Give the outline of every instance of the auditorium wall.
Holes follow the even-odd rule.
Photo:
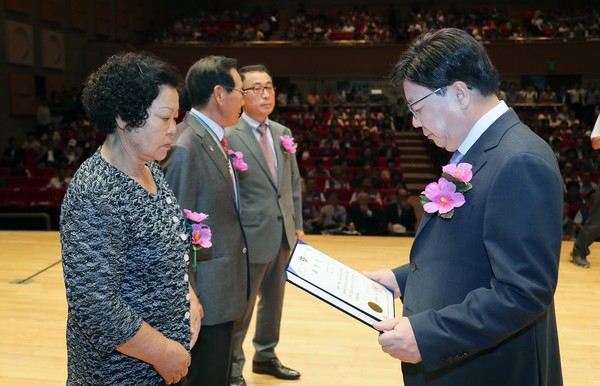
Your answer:
[[[386,78],[404,45],[341,44],[336,46],[321,44],[255,44],[224,46],[206,45],[167,46],[163,45],[146,46],[133,43],[142,41],[146,27],[160,15],[162,20],[172,20],[182,7],[198,5],[197,1],[184,1],[176,7],[158,0],[5,0],[0,5],[0,31],[4,32],[0,42],[0,101],[0,144],[4,145],[9,136],[23,137],[34,125],[35,110],[42,96],[80,86],[83,79],[112,53],[129,49],[142,49],[151,51],[176,65],[185,73],[190,65],[202,56],[216,54],[237,57],[241,65],[252,63],[263,63],[269,66],[274,76],[296,82],[305,95],[310,87],[316,86],[323,90],[346,78],[377,82]],[[587,80],[597,78],[600,72],[597,68],[600,42],[569,42],[554,41],[541,43],[498,43],[486,45],[503,78],[518,80],[521,74],[544,76],[581,76],[582,84],[587,84]],[[517,9],[517,2],[508,2],[508,6]],[[290,7],[295,7],[298,2],[284,2]],[[256,1],[264,7],[276,6]],[[451,1],[440,1],[439,4],[450,5]],[[380,7],[391,2],[378,1]],[[482,1],[484,7],[493,1]],[[307,5],[319,3],[308,1]]]

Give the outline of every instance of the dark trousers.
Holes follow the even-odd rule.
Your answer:
[[[583,226],[574,243],[573,254],[586,258],[590,253],[589,247],[600,235],[600,200],[595,200],[592,208],[592,212]]]
[[[279,341],[285,285],[285,271],[290,254],[290,248],[284,236],[277,257],[268,263],[250,263],[250,293],[246,310],[243,317],[236,321],[234,327],[234,341],[232,371],[232,377],[241,376],[246,359],[243,350],[242,345],[249,328],[257,299],[258,303],[256,314],[256,326],[252,343],[255,350],[252,361],[264,362],[276,357],[275,348]]]
[[[181,382],[181,386],[229,386],[229,378],[231,369],[232,353],[233,321],[221,324],[209,326],[202,326],[200,332],[198,340],[193,348],[191,352],[191,365],[187,376]]]

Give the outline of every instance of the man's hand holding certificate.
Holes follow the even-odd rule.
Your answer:
[[[305,243],[300,240],[296,244],[286,271],[287,280],[293,284],[339,309],[353,317],[372,327],[372,323],[379,321],[394,318],[394,293],[381,284],[370,279],[360,273]]]

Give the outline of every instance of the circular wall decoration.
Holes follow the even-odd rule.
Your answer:
[[[62,33],[48,30],[42,30],[42,46],[43,58],[42,63],[44,67],[59,69],[64,69],[65,64],[64,55],[64,39]]]
[[[29,65],[34,65],[34,55],[32,30],[32,26],[26,24],[10,21],[6,21],[7,55],[7,61],[11,63]]]

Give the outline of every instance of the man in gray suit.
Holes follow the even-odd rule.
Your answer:
[[[163,164],[167,180],[182,208],[210,215],[205,222],[212,229],[212,247],[198,251],[196,272],[190,272],[191,282],[204,310],[204,316],[199,338],[192,352],[192,363],[187,377],[181,382],[185,385],[227,386],[229,382],[232,353],[233,325],[235,320],[241,317],[246,309],[248,292],[248,262],[245,236],[238,215],[238,203],[235,171],[222,142],[225,132],[224,128],[235,124],[244,102],[241,78],[236,69],[236,60],[219,56],[210,56],[200,60],[191,66],[186,77],[186,85],[192,108],[177,127],[178,132],[172,148]]]
[[[275,91],[269,71],[262,65],[245,66],[239,70],[242,77],[245,96],[244,112],[235,127],[227,128],[227,138],[232,150],[241,151],[248,166],[248,170],[239,174],[241,219],[248,243],[250,263],[250,296],[244,317],[235,323],[234,358],[232,369],[231,385],[245,385],[242,372],[245,361],[242,345],[251,320],[256,298],[260,297],[257,312],[256,330],[253,341],[255,352],[253,359],[253,372],[271,375],[281,379],[299,379],[299,372],[283,366],[276,356],[275,348],[279,340],[285,279],[285,269],[291,250],[297,239],[303,237],[300,176],[295,155],[284,148],[281,136],[292,134],[289,129],[267,118],[275,107]]]

